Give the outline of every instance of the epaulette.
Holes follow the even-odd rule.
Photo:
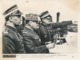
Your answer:
[[[4,31],[3,33],[4,35],[8,35],[8,31]]]
[[[4,35],[8,35],[8,29],[6,28],[3,32]]]

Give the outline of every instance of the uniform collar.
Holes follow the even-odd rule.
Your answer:
[[[14,31],[17,31],[17,29],[8,25],[7,26],[7,27]]]

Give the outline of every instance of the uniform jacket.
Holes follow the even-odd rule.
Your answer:
[[[23,32],[24,44],[26,52],[27,53],[48,53],[49,52],[45,45],[41,45],[41,41],[38,35],[32,30],[26,27],[25,26]]]
[[[45,25],[47,24],[42,24],[39,29],[38,31],[40,32],[38,33],[41,39],[41,43],[44,44],[46,43],[44,42],[48,42],[53,40],[53,29],[51,24]]]
[[[23,40],[22,36],[18,33],[16,29],[10,26],[7,26],[4,32],[3,33],[3,52],[4,54],[9,53],[7,54],[12,53],[10,54],[17,53],[25,53],[24,47]]]

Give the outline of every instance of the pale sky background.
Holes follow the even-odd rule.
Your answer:
[[[52,16],[53,18],[53,22],[56,22],[56,13],[59,12],[60,12],[60,21],[65,21],[72,20],[74,22],[75,21],[79,21],[80,17],[80,0],[0,0],[0,29],[1,27],[0,32],[0,38],[1,36],[4,24],[4,20],[5,22],[4,17],[3,15],[2,17],[2,14],[5,10],[9,8],[15,4],[17,4],[21,12],[25,13],[23,14],[30,13],[35,13],[39,14],[44,11],[48,10]],[[72,33],[75,39],[77,39],[77,35]],[[79,38],[79,33],[78,36]]]
[[[80,1],[78,0],[7,0],[5,4],[5,0],[2,0],[2,2],[0,2],[1,5],[2,3],[1,7],[2,5],[2,11],[3,13],[6,9],[15,4],[17,4],[20,10],[24,13],[35,13],[39,14],[44,11],[48,10],[53,17],[53,20],[55,23],[56,19],[56,13],[59,12],[61,13],[60,17],[60,21],[67,20],[71,20],[75,21],[78,20],[80,8],[80,3],[79,5]]]

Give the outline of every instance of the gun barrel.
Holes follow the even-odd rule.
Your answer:
[[[60,12],[58,12],[57,15],[57,24],[59,22]]]

